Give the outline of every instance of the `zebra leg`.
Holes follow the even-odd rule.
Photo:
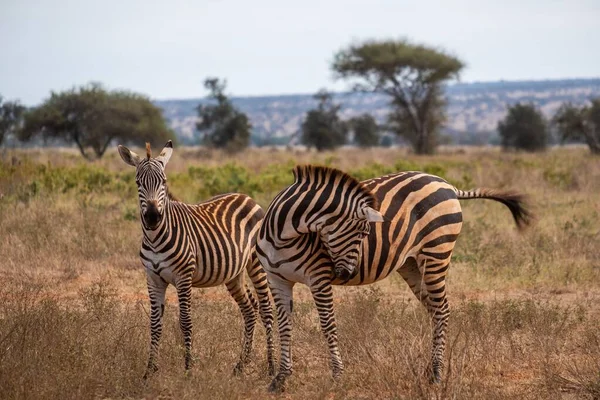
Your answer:
[[[285,381],[292,373],[291,343],[292,335],[293,290],[294,282],[290,282],[271,274],[269,277],[269,283],[277,311],[278,327],[280,342],[280,354],[279,369],[278,373],[272,381],[269,387],[269,392],[283,392]]]
[[[319,286],[311,286],[311,291],[319,316],[321,329],[327,341],[330,354],[330,365],[334,379],[340,378],[344,369],[338,345],[337,328],[335,320],[333,305],[333,289],[330,281],[319,282]]]
[[[403,278],[409,286],[411,290],[417,299],[428,309],[429,307],[428,292],[423,283],[424,276],[419,269],[416,262],[414,258],[409,258],[405,263],[398,271]]]
[[[242,314],[244,321],[244,341],[240,358],[234,369],[234,374],[239,375],[243,370],[245,365],[249,362],[252,346],[255,325],[256,323],[256,315],[253,303],[248,295],[247,288],[245,284],[245,274],[242,272],[232,280],[226,283],[226,286],[230,294],[238,305]]]
[[[445,290],[445,279],[449,264],[447,261],[437,262],[423,258],[419,259],[419,264],[411,257],[398,271],[406,281],[415,295],[427,309],[432,319],[434,325],[433,330],[433,342],[431,364],[431,375],[430,379],[432,383],[440,383],[444,365],[444,358],[446,338],[446,333],[449,316],[449,307]],[[417,267],[420,263],[421,268]]]
[[[179,318],[180,328],[182,332],[184,341],[185,361],[185,367],[186,373],[190,370],[192,362],[192,356],[191,352],[192,342],[192,331],[191,308],[191,297],[192,279],[190,274],[176,281],[176,286],[179,304],[179,311],[180,313]]]
[[[426,273],[424,281],[428,294],[429,312],[432,317],[434,325],[432,359],[431,366],[432,370],[431,383],[437,383],[441,382],[441,376],[444,366],[444,356],[446,341],[446,334],[449,316],[449,306],[445,289],[445,272],[449,264],[435,269],[438,270],[443,269],[443,275],[435,274],[429,275]]]
[[[164,311],[165,295],[168,284],[159,276],[152,272],[148,271],[147,274],[147,283],[150,302],[151,306],[150,317],[150,327],[151,337],[149,354],[149,358],[146,371],[143,377],[144,381],[153,373],[157,371],[156,359],[158,354],[158,347],[162,332],[162,319]]]
[[[267,345],[267,359],[268,375],[273,376],[275,371],[273,333],[273,325],[274,319],[269,287],[266,273],[259,261],[254,251],[249,265],[248,272],[251,281],[256,291],[259,303],[259,310],[262,323],[265,329]]]

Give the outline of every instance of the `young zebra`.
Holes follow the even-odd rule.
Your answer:
[[[257,233],[265,212],[249,197],[242,194],[228,194],[217,196],[199,204],[191,205],[176,201],[168,192],[165,168],[172,154],[172,144],[170,140],[157,158],[151,158],[150,144],[146,144],[147,155],[143,158],[119,144],[118,150],[123,160],[136,168],[136,181],[138,189],[143,236],[140,254],[141,260],[146,269],[148,290],[151,306],[151,339],[148,365],[144,379],[157,370],[156,361],[158,346],[162,331],[162,321],[167,285],[172,284],[176,287],[179,304],[179,318],[185,346],[185,371],[189,370],[191,362],[192,324],[190,312],[191,287],[209,287],[225,284],[229,292],[239,306],[245,323],[243,348],[234,372],[239,374],[249,360],[256,318],[255,308],[259,308],[262,322],[266,330],[268,366],[269,374],[274,374],[272,330],[273,318],[266,275],[256,256],[254,249]],[[244,268],[247,270],[258,296],[258,304],[245,282]]]
[[[433,383],[441,380],[449,308],[445,291],[445,278],[454,246],[462,225],[462,213],[458,199],[486,198],[501,202],[509,208],[519,229],[528,224],[532,216],[524,207],[522,196],[514,193],[483,189],[465,192],[457,189],[438,177],[419,172],[402,172],[360,182],[339,170],[314,166],[297,166],[294,170],[295,182],[277,195],[268,208],[257,241],[257,253],[267,273],[277,309],[281,349],[279,372],[270,385],[270,391],[281,391],[286,378],[292,373],[291,347],[293,292],[294,283],[302,283],[309,286],[318,311],[321,327],[328,343],[331,367],[335,379],[344,371],[339,351],[336,325],[334,317],[332,285],[365,285],[384,279],[396,270],[404,278],[415,295],[428,310],[434,321],[431,369]]]

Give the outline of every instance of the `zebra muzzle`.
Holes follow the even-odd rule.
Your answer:
[[[147,226],[151,228],[154,228],[159,224],[162,217],[157,207],[151,204],[150,204],[143,215],[144,220]]]

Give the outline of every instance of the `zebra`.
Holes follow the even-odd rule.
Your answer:
[[[192,287],[211,287],[224,284],[239,307],[244,320],[244,337],[242,351],[233,373],[240,374],[248,362],[251,353],[257,308],[266,331],[268,372],[274,374],[272,327],[274,320],[266,274],[258,260],[254,248],[258,230],[264,216],[262,208],[247,195],[234,193],[220,195],[198,204],[192,205],[177,201],[168,191],[165,167],[173,152],[172,142],[168,141],[158,157],[152,158],[150,145],[146,143],[146,157],[141,157],[122,145],[117,146],[119,153],[124,162],[136,168],[136,182],[138,189],[141,221],[143,236],[140,253],[141,260],[146,270],[147,284],[151,307],[150,320],[150,346],[149,357],[144,379],[158,370],[156,362],[161,334],[166,290],[169,284],[173,284],[177,291],[179,306],[179,322],[184,341],[186,374],[191,367],[192,325],[190,311]],[[245,267],[257,294],[258,302],[253,296],[245,281]]]
[[[433,350],[429,369],[432,383],[440,382],[444,364],[445,338],[449,314],[449,309],[445,288],[445,280],[453,249],[462,225],[462,211],[458,200],[479,198],[496,200],[508,207],[519,229],[523,229],[532,222],[533,215],[525,206],[525,197],[519,193],[479,188],[472,191],[461,191],[437,176],[415,171],[396,173],[360,182],[340,170],[312,165],[300,165],[293,168],[294,182],[279,193],[269,205],[258,236],[256,249],[260,260],[265,268],[276,305],[281,348],[278,373],[271,382],[269,389],[273,393],[283,390],[286,378],[292,374],[291,346],[293,299],[293,287],[297,282],[309,286],[318,312],[321,329],[327,341],[330,355],[330,365],[334,379],[340,378],[344,368],[338,346],[338,338],[333,306],[333,285],[364,285],[380,281],[397,270],[414,294],[427,309],[433,321]]]

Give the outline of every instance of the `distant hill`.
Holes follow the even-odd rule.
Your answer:
[[[570,79],[566,80],[482,82],[470,83],[459,83],[447,86],[446,91],[448,102],[448,120],[443,131],[454,143],[461,144],[471,143],[479,144],[495,140],[497,122],[505,116],[506,105],[518,102],[534,102],[549,118],[563,102],[582,103],[592,97],[600,97],[600,79]],[[244,97],[233,97],[233,104],[248,115],[254,127],[253,140],[254,144],[287,144],[299,128],[307,110],[315,106],[316,102],[310,94],[294,95]],[[199,134],[195,131],[196,113],[195,107],[207,100],[198,98],[181,100],[158,100],[154,102],[161,108],[183,144],[196,144],[199,140]],[[347,93],[335,93],[335,100],[343,105],[342,110],[343,119],[367,112],[375,116],[378,120],[383,121],[388,112],[387,97],[375,94]]]

